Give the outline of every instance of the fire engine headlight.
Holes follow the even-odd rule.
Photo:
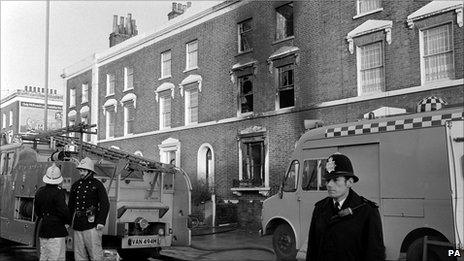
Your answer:
[[[149,222],[145,219],[141,217],[138,217],[135,221],[136,225],[137,223],[139,227],[143,230],[147,228],[149,226]]]
[[[164,236],[165,232],[166,231],[162,228],[159,228],[158,233],[160,236]]]

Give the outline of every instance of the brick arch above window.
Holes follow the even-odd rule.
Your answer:
[[[385,38],[387,43],[390,44],[392,40],[391,33],[393,22],[389,20],[368,20],[351,31],[347,34],[346,39],[348,43],[348,49],[351,54],[354,54],[354,38],[365,35],[380,31],[385,31]]]
[[[182,81],[179,85],[180,89],[180,93],[182,97],[184,93],[184,86],[191,84],[198,83],[198,88],[199,92],[201,92],[202,86],[202,76],[195,74],[191,74],[182,80]]]
[[[174,98],[174,93],[175,85],[169,82],[165,82],[159,86],[155,91],[156,99],[156,101],[159,101],[159,93],[165,91],[171,91],[171,97]]]
[[[123,104],[129,101],[133,101],[134,108],[136,108],[136,104],[137,96],[133,93],[129,93],[127,94],[122,98],[120,102],[123,107],[125,105]]]

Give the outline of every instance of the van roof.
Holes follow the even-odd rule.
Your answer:
[[[446,121],[464,119],[464,112],[462,107],[459,108],[443,109],[437,111],[409,114],[398,116],[374,119],[370,120],[361,120],[356,122],[352,122],[325,126],[307,131],[301,136],[300,140],[311,140],[335,137],[349,136],[356,135],[385,132],[409,129],[440,126],[444,125]]]

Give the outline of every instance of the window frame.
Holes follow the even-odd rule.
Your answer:
[[[274,68],[276,69],[277,84],[276,97],[276,110],[291,108],[295,107],[295,68],[296,68],[294,63],[290,63],[279,67]],[[293,90],[293,104],[292,106],[282,107],[281,104],[281,92],[283,91],[287,91],[289,90]],[[287,71],[292,71],[292,84],[290,85],[283,86],[282,83],[282,77],[284,72],[289,72]],[[288,69],[285,68],[290,68]]]
[[[267,156],[268,150],[265,139],[264,135],[258,135],[254,136],[248,137],[243,137],[239,138],[239,180],[242,181],[246,180],[250,181],[255,188],[267,188],[269,178],[268,174],[268,166],[267,164],[268,160]],[[249,144],[253,144],[258,142],[261,149],[260,162],[260,175],[261,182],[259,186],[256,186],[254,182],[256,175],[254,172],[254,168],[252,169],[250,168],[251,172],[245,171],[248,165],[246,163],[248,156],[247,150],[251,147]],[[249,173],[252,177],[248,177]],[[252,164],[251,161],[250,159],[250,164]],[[261,176],[262,172],[262,178]]]
[[[295,33],[294,14],[293,2],[290,2],[279,6],[275,8],[275,33],[274,40],[276,41],[280,41],[293,37]],[[289,6],[292,8],[291,19],[291,35],[288,31],[288,27],[287,22],[288,24],[289,19],[287,18],[279,12],[279,9],[286,7],[284,6]],[[284,30],[281,33],[280,30]],[[280,19],[280,17],[282,18],[284,19]],[[283,24],[280,23],[283,22]]]
[[[124,68],[124,84],[123,91],[126,91],[134,89],[134,79],[133,74],[134,76],[134,71],[133,67],[127,67],[129,66],[125,67]],[[128,85],[130,84],[131,86]]]
[[[9,112],[9,126],[12,126],[13,124],[13,112],[11,109]]]
[[[107,73],[106,76],[106,97],[113,95],[114,95],[115,91],[115,76],[116,75]]]
[[[7,122],[5,121],[7,121],[6,117],[6,113],[3,113],[2,116],[2,128],[6,128],[7,126]]]
[[[75,107],[76,105],[76,88],[70,88],[69,106],[69,108]]]
[[[242,21],[237,24],[237,37],[238,53],[244,53],[249,52],[253,50],[253,45],[252,36],[253,36],[251,32],[253,31],[253,18],[249,18]],[[248,35],[247,39],[249,40],[249,48],[247,49],[243,49],[242,43],[243,35]],[[248,22],[250,23],[249,29],[245,30],[247,31],[242,31],[243,25]]]
[[[107,106],[105,109],[106,113],[105,111],[105,137],[106,139],[113,138],[115,137],[115,133],[116,117],[116,110],[115,106],[111,105],[113,106]],[[111,124],[111,121],[113,121],[113,124]]]
[[[287,170],[282,183],[282,191],[287,192],[294,192],[298,189],[298,185],[299,175],[300,165],[299,161],[295,159],[296,160],[293,160],[287,169]],[[286,186],[285,185],[294,166],[295,166],[296,170],[293,171],[294,175],[294,181],[293,188],[286,188]]]
[[[198,40],[194,40],[187,43],[186,44],[186,60],[185,71],[189,71],[191,70],[198,69],[198,54],[199,44]],[[194,53],[196,53],[195,61],[195,65],[190,67],[190,64],[191,60],[190,55]],[[196,44],[196,49],[192,51],[191,49],[190,51],[190,46],[194,44]]]
[[[453,26],[454,28],[454,23],[450,21],[445,22],[441,23],[422,28],[419,29],[419,38],[420,60],[421,80],[421,84],[424,85],[442,81],[451,80],[455,78],[455,50],[454,37],[454,33]],[[447,73],[452,75],[448,78],[443,78],[432,80],[427,81],[427,77],[425,69],[425,56],[424,51],[425,46],[424,39],[424,31],[425,31],[444,26],[449,26],[449,36],[450,48],[451,58],[452,59],[451,63],[452,67],[451,72]],[[427,57],[431,57],[433,55],[428,55]],[[438,54],[433,54],[434,56]]]
[[[245,74],[247,75],[242,75],[237,77],[238,93],[238,114],[240,115],[249,114],[253,113],[254,108],[253,86],[254,88],[254,74]],[[245,112],[243,112],[242,101],[242,99],[247,99],[247,96],[251,96],[252,103],[251,104],[252,109]],[[245,82],[244,78],[248,78],[251,83],[251,92],[246,94],[243,93],[243,83]]]
[[[373,95],[371,94],[381,93],[385,91],[386,82],[385,75],[385,45],[383,40],[379,40],[381,41],[376,41],[364,44],[365,45],[356,46],[356,59],[357,81],[357,95],[360,96]],[[375,45],[380,45],[380,52],[381,52],[380,56],[382,60],[380,66],[378,66],[366,69],[362,69],[362,49],[368,46],[372,46]],[[381,81],[380,85],[376,91],[372,91],[368,92],[363,91],[363,80],[362,75],[363,71],[373,70],[381,67],[380,73],[381,71]]]
[[[130,135],[134,134],[134,129],[133,131],[135,120],[135,110],[134,101],[132,100],[125,102],[123,106],[124,120],[124,135]],[[129,133],[129,129],[132,129],[131,133],[130,131]],[[130,113],[132,109],[132,114],[130,114]],[[130,119],[129,116],[132,115],[132,116]],[[128,125],[131,124],[131,126]]]
[[[160,69],[161,67],[160,75],[161,75],[160,79],[162,79],[172,77],[172,51],[170,50],[166,50],[160,54]],[[164,72],[165,68],[168,68],[164,66],[166,62],[169,62],[169,73],[165,75]],[[166,55],[169,54],[169,59],[167,59],[165,60],[164,56]]]
[[[301,173],[301,189],[304,191],[327,191],[327,185],[326,187],[327,182],[324,178],[326,161],[327,161],[327,158],[308,158],[303,160],[303,167]],[[315,189],[311,189],[310,185],[313,176],[309,177],[308,184],[305,184],[305,166],[307,161],[317,161],[318,163],[316,175],[316,185],[317,185]]]
[[[159,123],[159,128],[160,130],[164,129],[168,129],[171,128],[172,124],[172,102],[171,95],[164,94],[166,95],[160,95],[159,100],[160,98],[159,107],[159,118],[160,116]],[[165,110],[166,105],[165,104],[168,99],[169,101],[169,125],[166,124],[165,119],[165,114],[167,114]]]
[[[190,88],[185,90],[185,125],[197,124],[198,123],[199,101],[199,91],[197,87],[193,87],[195,88]],[[191,106],[191,100],[192,102],[191,96],[192,92],[196,92],[197,98],[196,100],[197,102],[196,106],[194,107]],[[193,120],[192,119],[191,108],[196,108],[196,114],[197,116],[195,121]]]
[[[381,0],[356,0],[356,11],[357,17],[373,13],[378,11],[383,10],[383,1]],[[375,8],[371,9],[361,12],[361,3],[362,1],[366,1],[364,2],[370,1],[378,3],[378,6]]]
[[[81,104],[83,104],[89,102],[89,87],[88,83],[83,83],[81,86]]]

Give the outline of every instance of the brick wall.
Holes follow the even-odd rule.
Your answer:
[[[89,108],[92,106],[99,106],[92,103],[92,97],[91,93],[92,89],[92,71],[88,70],[80,74],[75,76],[67,80],[66,85],[66,102],[67,106],[64,110],[66,114],[62,117],[66,117],[66,126],[70,125],[69,124],[69,120],[67,116],[71,110],[75,110],[77,114],[76,117],[76,124],[81,123],[81,118],[80,111],[83,106],[89,106]],[[81,103],[82,99],[82,84],[88,84],[88,102],[83,104]],[[70,94],[70,89],[76,88],[76,106],[69,108]],[[91,114],[89,114],[88,122],[91,123]]]

